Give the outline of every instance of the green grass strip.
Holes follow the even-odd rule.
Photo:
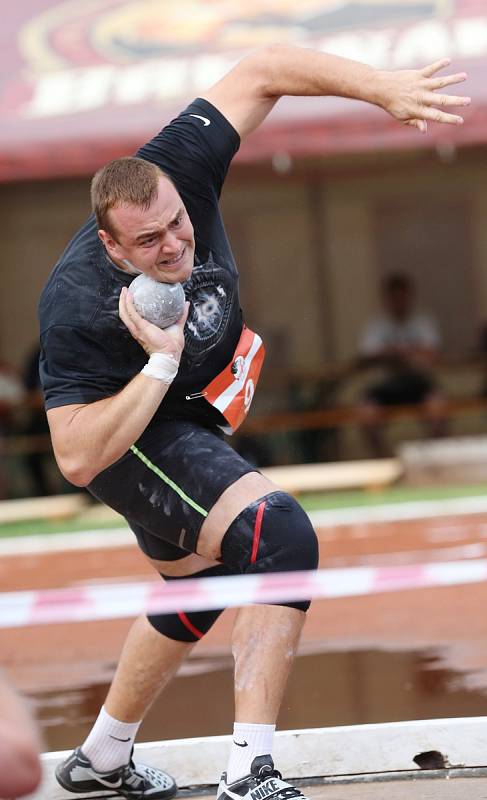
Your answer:
[[[412,487],[401,486],[388,488],[384,490],[348,490],[298,495],[298,500],[307,511],[378,506],[385,504],[393,504],[410,503],[426,501],[441,501],[447,499],[454,499],[483,496],[487,496],[487,484],[476,484],[474,485],[446,486]]]
[[[93,519],[86,521],[82,518],[80,519],[44,520],[43,519],[22,521],[0,524],[0,538],[16,537],[76,532],[81,531],[118,529],[127,525],[125,521],[121,516],[117,519],[111,520],[107,520],[103,518],[99,520]]]
[[[349,490],[299,495],[298,500],[307,511],[378,506],[385,504],[396,504],[429,500],[438,501],[446,499],[487,496],[487,484],[474,484],[469,485],[417,487],[395,486],[381,491],[373,490]],[[126,525],[125,520],[120,516],[107,520],[102,514],[99,520],[92,516],[87,520],[81,514],[80,518],[57,520],[28,520],[0,524],[0,539],[4,537],[73,532],[100,529],[120,528]],[[198,509],[206,517],[207,511]],[[163,480],[169,481],[164,475]],[[187,501],[194,505],[194,501]]]
[[[140,460],[164,482],[171,488],[189,505],[204,517],[208,517],[208,512],[200,506],[193,500],[176,484],[155,465],[133,444],[130,449]]]

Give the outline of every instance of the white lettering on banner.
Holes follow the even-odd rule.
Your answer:
[[[149,61],[134,65],[119,71],[113,88],[113,100],[116,104],[123,105],[137,104],[143,100],[158,99],[162,100],[183,95],[189,82],[189,75],[188,64],[182,60],[172,59],[161,61]]]
[[[341,34],[323,39],[320,43],[319,49],[323,52],[366,62],[377,68],[383,68],[391,64],[391,51],[394,34],[394,30],[382,30],[371,32]]]
[[[453,47],[451,32],[446,24],[438,21],[432,21],[415,26],[399,37],[393,52],[394,66],[401,67],[421,62],[422,60],[433,61],[450,55]]]
[[[105,65],[96,67],[72,70],[65,70],[45,75],[36,82],[34,95],[31,101],[23,110],[24,117],[42,117],[76,113],[103,107],[109,100],[111,89],[115,82],[118,71],[114,65]]]
[[[457,20],[453,30],[454,44],[454,48],[459,56],[468,57],[481,57],[487,53],[487,18],[483,17],[481,18],[469,18]]]
[[[216,55],[200,57],[192,60],[190,68],[191,72],[190,84],[193,91],[204,90],[216,83],[224,75],[232,69],[241,58],[242,53],[234,57]]]
[[[30,118],[54,116],[101,108],[112,103],[121,106],[137,104],[144,102],[159,102],[194,92],[213,84],[235,65],[237,58],[215,56],[195,59],[180,58],[152,60],[124,67],[110,65],[58,71],[46,74],[35,80],[33,98],[22,110],[23,115]]]
[[[33,95],[30,101],[22,107],[21,112],[26,118],[37,118],[78,113],[105,107],[110,104],[128,106],[146,102],[160,103],[166,99],[194,94],[214,83],[226,73],[239,60],[234,53],[191,58],[156,59],[126,66],[110,64],[56,71],[33,77]],[[487,55],[487,20],[484,16],[449,20],[432,20],[403,28],[354,32],[339,34],[316,40],[303,41],[299,44],[314,46],[323,51],[364,61],[380,68],[401,67],[424,63],[446,56],[454,58],[480,58]]]

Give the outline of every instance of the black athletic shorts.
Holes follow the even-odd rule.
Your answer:
[[[87,488],[95,497],[125,517],[137,537],[140,548],[146,555],[159,560],[177,560],[195,551],[200,529],[209,512],[223,492],[245,474],[257,470],[227,444],[219,429],[210,429],[188,420],[170,419],[153,424],[124,456],[97,476]]]

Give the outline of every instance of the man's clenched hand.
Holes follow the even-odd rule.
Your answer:
[[[129,290],[125,286],[121,292],[119,302],[119,315],[133,337],[143,348],[149,356],[153,353],[164,353],[172,356],[179,362],[184,346],[184,326],[189,312],[189,301],[185,305],[185,309],[179,321],[163,330],[149,322],[139,315],[134,306],[132,297]]]

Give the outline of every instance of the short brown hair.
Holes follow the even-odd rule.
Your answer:
[[[157,196],[158,184],[161,177],[165,177],[172,182],[170,177],[165,174],[156,164],[137,157],[121,157],[110,162],[96,172],[91,185],[91,195],[92,209],[95,214],[99,228],[107,231],[115,238],[117,233],[114,229],[109,216],[109,210],[119,205],[131,205],[147,210]]]

